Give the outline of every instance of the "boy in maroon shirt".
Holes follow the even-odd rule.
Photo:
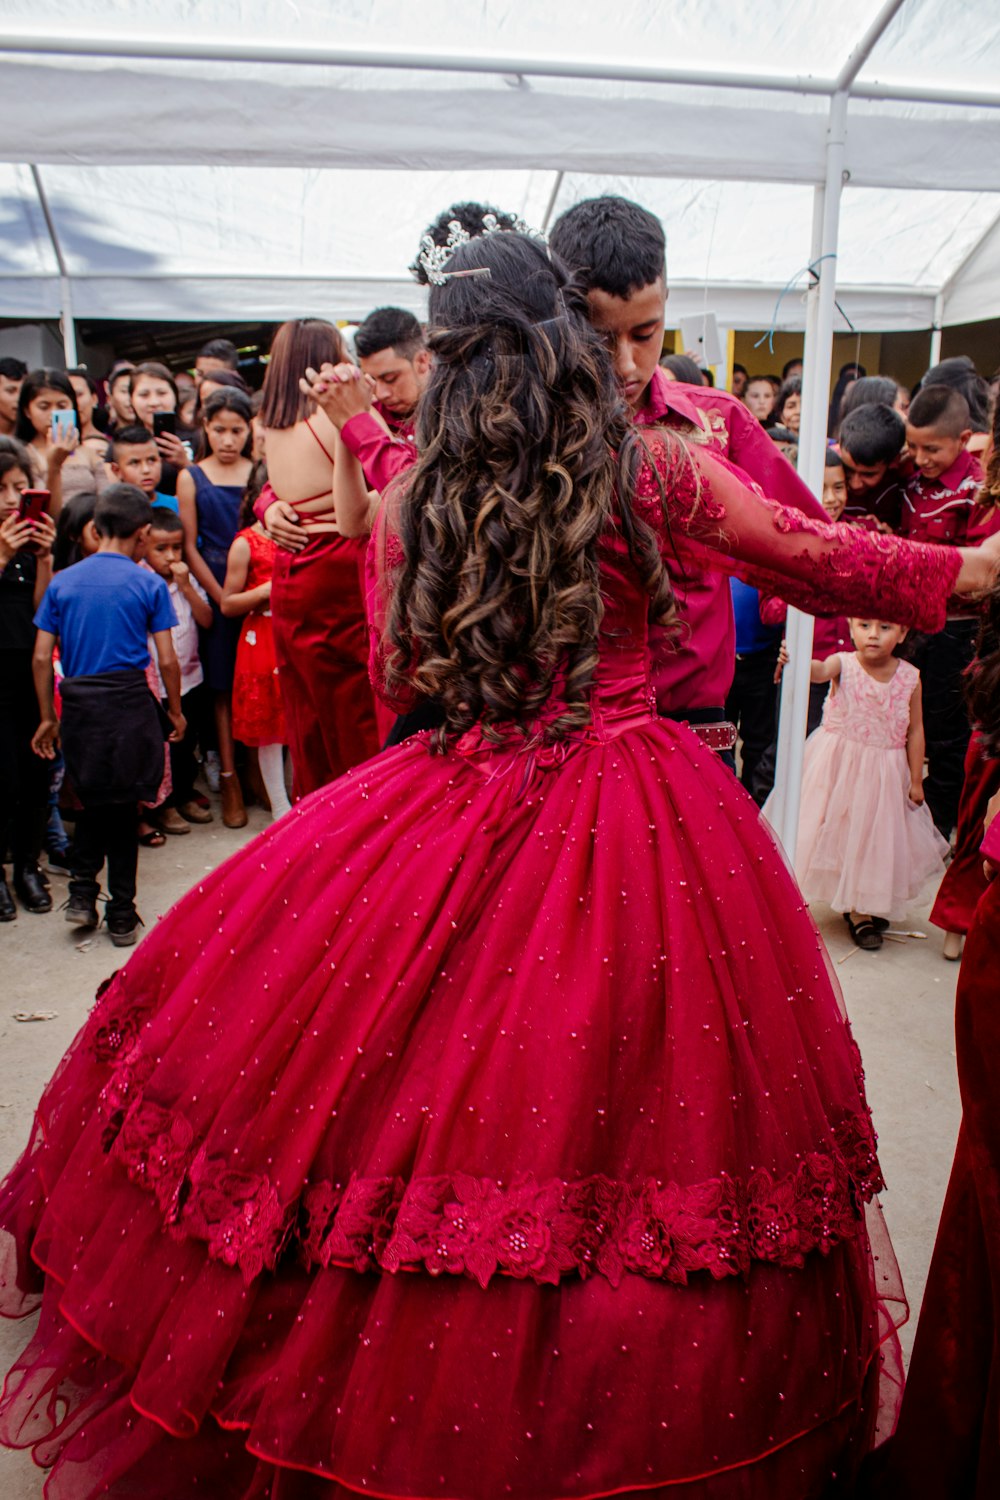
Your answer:
[[[900,527],[906,484],[913,472],[912,463],[904,449],[906,430],[900,414],[886,404],[872,403],[857,407],[845,417],[840,430],[839,449],[843,462],[848,492],[845,521],[858,521],[870,516],[894,532]]]
[[[913,540],[951,546],[973,545],[982,538],[975,535],[977,503],[983,475],[977,459],[965,449],[972,432],[968,405],[961,393],[947,386],[926,386],[912,402],[906,426],[906,438],[916,471],[905,485],[900,533]],[[971,732],[963,691],[963,678],[974,656],[977,620],[955,615],[940,632],[926,639],[912,657],[922,672],[924,721],[929,772],[925,787],[926,799],[939,829],[948,839],[956,826],[966,753]]]

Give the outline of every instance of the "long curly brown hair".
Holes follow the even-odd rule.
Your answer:
[[[421,456],[390,520],[404,551],[388,608],[386,676],[390,693],[410,686],[441,701],[446,716],[438,745],[480,723],[491,740],[503,738],[500,726],[516,726],[528,737],[557,686],[561,710],[541,731],[552,742],[587,725],[603,607],[598,543],[609,524],[619,526],[650,599],[650,617],[666,624],[673,616],[673,593],[652,531],[631,508],[635,479],[645,451],[616,383],[608,352],[586,318],[586,306],[538,240],[505,231],[463,244],[447,264],[451,272],[487,267],[489,276],[454,277],[432,291],[430,344],[435,363],[418,412],[417,438]]]

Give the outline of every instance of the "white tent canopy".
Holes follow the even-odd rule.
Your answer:
[[[851,87],[837,273],[840,328],[909,329],[1000,316],[1000,14],[992,0],[897,0],[879,11],[867,0],[772,0],[766,8],[683,0],[601,6],[582,0],[530,7],[494,0],[472,6],[429,0],[406,11],[383,0],[183,0],[168,9],[138,0],[5,0],[0,28],[0,86],[5,112],[0,164],[0,317],[58,315],[69,291],[75,315],[99,318],[281,318],[306,309],[354,318],[379,301],[423,305],[406,269],[427,219],[458,198],[490,199],[540,227],[569,204],[603,190],[634,195],[664,217],[674,317],[710,306],[728,327],[767,328],[784,285],[806,285],[815,186],[825,180],[830,100],[873,25],[892,13]],[[802,294],[791,291],[777,309],[777,328],[804,327]]]

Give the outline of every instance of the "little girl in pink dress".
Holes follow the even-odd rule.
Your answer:
[[[892,654],[906,635],[906,628],[877,620],[853,618],[849,623],[855,651],[812,662],[811,681],[832,683],[821,726],[807,741],[803,774],[802,805],[794,868],[806,900],[821,900],[844,913],[856,942],[865,949],[879,949],[887,923],[900,919],[931,877],[940,877],[948,844],[936,830],[923,794],[924,739],[919,671]]]

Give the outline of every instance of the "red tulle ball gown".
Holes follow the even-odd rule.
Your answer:
[[[474,731],[443,755],[419,736],[315,793],[192,890],[112,981],[42,1097],[31,1144],[0,1193],[8,1254],[2,1301],[12,1315],[42,1303],[39,1330],[7,1381],[2,1440],[34,1447],[52,1500],[88,1497],[345,1500],[349,1493],[459,1500],[566,1500],[666,1487],[671,1496],[782,1500],[839,1494],[874,1436],[882,1355],[894,1342],[883,1301],[899,1291],[887,1241],[873,1257],[869,1231],[880,1177],[858,1059],[817,932],[753,802],[687,727],[656,719],[649,691],[646,597],[617,528],[602,543],[604,617],[591,727],[563,743],[545,740],[554,704],[526,743],[512,731],[499,746]],[[833,613],[891,599],[891,617],[936,629],[959,564],[952,552],[811,522],[753,497],[709,458],[703,485],[671,483],[671,543],[650,470],[636,500],[665,540],[704,564],[707,542],[735,553],[756,585]],[[391,589],[397,548],[382,534],[384,584]]]

